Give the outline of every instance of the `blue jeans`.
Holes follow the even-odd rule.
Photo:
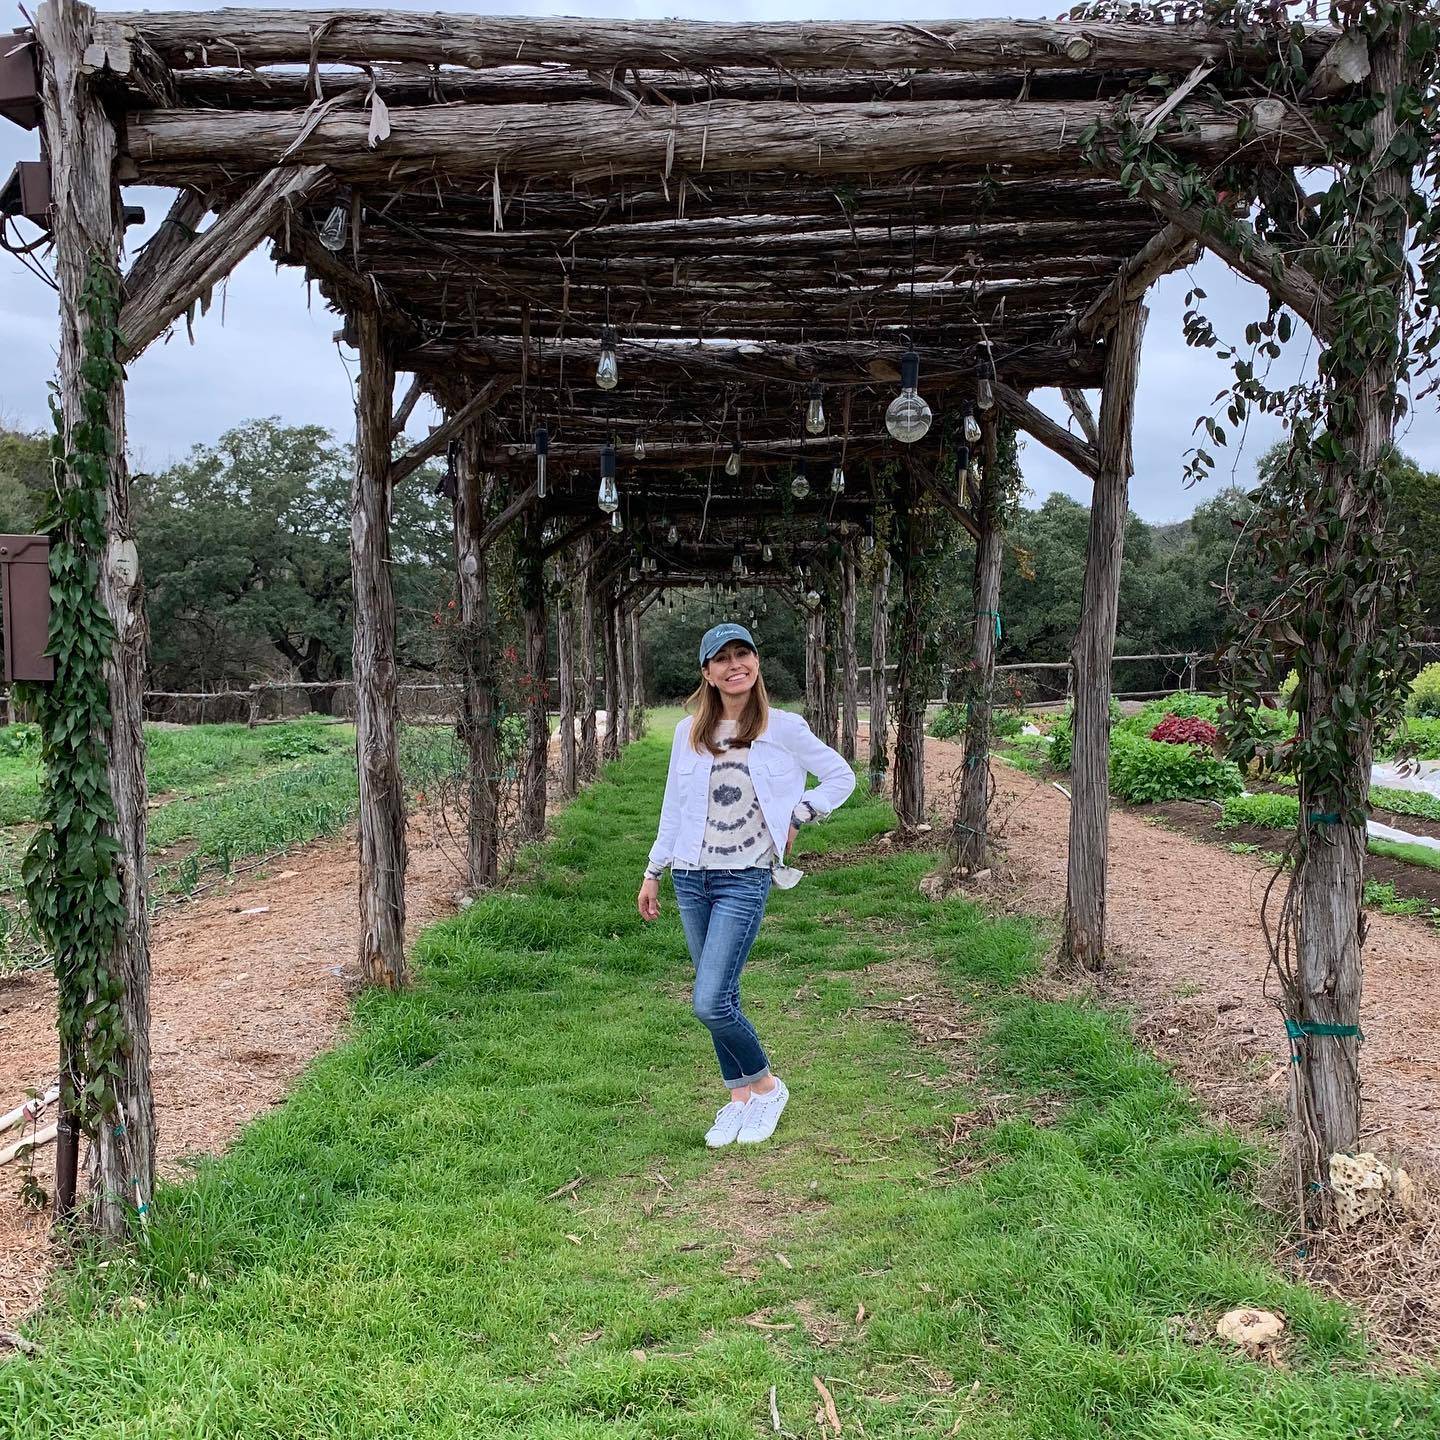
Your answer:
[[[692,1005],[696,1017],[709,1029],[725,1083],[732,1089],[759,1081],[769,1073],[769,1062],[754,1029],[740,1009],[740,976],[762,921],[771,882],[771,871],[767,866],[738,869],[678,869],[671,872],[687,944],[697,970]]]

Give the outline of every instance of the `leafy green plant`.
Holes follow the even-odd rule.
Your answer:
[[[1243,825],[1282,830],[1296,829],[1299,822],[1300,803],[1297,795],[1266,793],[1236,794],[1223,800],[1222,815],[1218,823],[1219,828],[1228,829]]]
[[[42,741],[40,727],[32,723],[17,723],[0,729],[0,754],[11,756],[38,754]]]
[[[941,707],[931,719],[927,732],[931,737],[944,740],[953,740],[963,734],[965,723],[965,706],[959,702],[952,701]]]
[[[1406,707],[1408,715],[1430,719],[1440,719],[1440,662],[1434,662],[1424,667],[1412,681]]]
[[[1401,725],[1376,742],[1374,755],[1381,759],[1390,759],[1403,752],[1413,758],[1433,760],[1440,759],[1440,720],[1424,717],[1407,717]]]
[[[1216,799],[1238,793],[1242,788],[1241,772],[1232,762],[1218,758],[1202,747],[1171,744],[1117,731],[1111,734],[1110,789],[1118,797],[1133,804],[1156,803],[1179,799]]]
[[[1440,799],[1426,793],[1385,787],[1373,787],[1371,791],[1371,807],[1389,810],[1398,814],[1440,822]]]

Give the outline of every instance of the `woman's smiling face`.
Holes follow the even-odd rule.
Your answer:
[[[702,672],[706,679],[717,688],[722,695],[742,696],[752,690],[759,675],[759,662],[757,653],[741,641],[730,641],[705,666]]]

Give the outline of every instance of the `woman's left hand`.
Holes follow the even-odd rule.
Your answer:
[[[789,829],[786,845],[786,850],[787,856],[791,851],[798,835],[798,827],[793,822]]]

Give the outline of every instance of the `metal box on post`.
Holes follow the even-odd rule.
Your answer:
[[[0,535],[0,604],[3,608],[4,680],[50,682],[54,680],[54,659],[47,654],[50,611],[49,537],[42,535]]]
[[[26,129],[34,129],[41,123],[42,107],[35,40],[22,29],[0,37],[0,116]]]

